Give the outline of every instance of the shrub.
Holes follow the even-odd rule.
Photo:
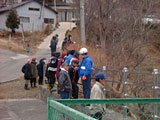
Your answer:
[[[53,27],[52,24],[49,24],[45,27],[44,32],[44,33],[48,35],[53,31]]]

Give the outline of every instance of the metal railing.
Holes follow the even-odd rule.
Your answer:
[[[107,76],[108,78],[109,76],[109,81],[104,85],[106,86],[105,89],[106,93],[114,94],[115,95],[119,95],[120,97],[127,98],[145,98],[151,96],[151,93],[153,98],[158,98],[160,88],[158,82],[158,78],[159,74],[158,69],[153,69],[153,72],[147,72],[133,71],[129,71],[125,66],[123,70],[118,70],[106,69],[106,68],[104,65],[103,68],[97,69],[99,68],[94,68],[94,71],[99,72],[99,71],[103,71]],[[114,88],[119,89],[116,91],[110,90],[107,88],[107,84],[110,83],[112,84],[112,88],[114,85]],[[143,91],[148,90],[147,94],[143,96],[139,95],[141,89],[142,93]],[[132,90],[131,88],[132,86]],[[152,94],[151,92],[152,90]]]
[[[53,98],[48,98],[48,120],[96,120],[94,119],[101,120],[156,120],[160,119],[160,99],[113,99],[97,99],[92,100],[87,99],[69,100],[53,100]],[[103,112],[102,109],[99,109],[102,105],[103,107]],[[95,114],[100,113],[99,117]],[[88,106],[88,104],[92,105],[93,107]],[[96,108],[97,109],[91,109],[95,107]]]

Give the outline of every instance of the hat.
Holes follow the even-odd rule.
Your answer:
[[[36,58],[32,58],[32,61],[36,62]]]
[[[103,79],[108,80],[108,79],[103,72],[99,72],[101,73],[97,73],[95,77],[95,79]]]
[[[63,62],[62,67],[65,66],[70,66],[66,63],[64,63]]]

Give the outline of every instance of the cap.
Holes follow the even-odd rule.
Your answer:
[[[108,79],[103,72],[99,72],[101,73],[97,73],[95,77],[95,79],[103,79],[108,80]]]
[[[70,66],[66,63],[63,63],[62,66]]]

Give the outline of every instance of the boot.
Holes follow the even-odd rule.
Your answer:
[[[33,88],[33,83],[31,83],[31,88]]]
[[[34,87],[37,87],[35,81],[34,83]]]
[[[27,90],[31,90],[28,88],[28,84],[25,84],[25,85],[24,89]]]

